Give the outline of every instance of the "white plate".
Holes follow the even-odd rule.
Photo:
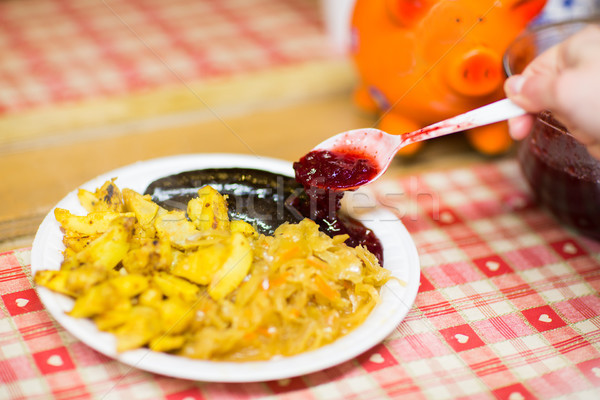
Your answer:
[[[42,287],[37,288],[40,299],[51,314],[65,329],[87,345],[103,354],[136,368],[164,375],[192,380],[230,382],[247,382],[283,379],[318,371],[346,361],[364,352],[385,339],[405,317],[414,302],[419,287],[420,273],[419,261],[415,245],[402,223],[390,212],[378,208],[358,217],[367,227],[373,230],[383,245],[385,267],[408,285],[403,286],[395,280],[390,281],[382,288],[382,302],[377,305],[364,323],[349,334],[317,350],[275,360],[251,362],[221,362],[203,361],[142,349],[117,354],[115,350],[115,338],[110,334],[98,331],[90,320],[71,318],[65,314],[73,305],[73,300]],[[133,164],[102,175],[80,186],[93,191],[107,180],[116,177],[116,184],[121,188],[130,188],[142,193],[149,183],[161,177],[176,173],[196,169],[237,167],[261,169],[293,177],[291,162],[261,157],[232,154],[192,154],[157,159]],[[35,237],[31,254],[32,273],[44,269],[59,269],[62,259],[62,232],[51,211],[42,222]],[[85,211],[78,202],[77,190],[73,190],[55,206],[83,215]]]

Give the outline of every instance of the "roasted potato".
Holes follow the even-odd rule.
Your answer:
[[[253,257],[252,249],[248,240],[242,233],[236,232],[233,233],[229,242],[228,256],[212,278],[208,288],[208,293],[213,299],[218,300],[223,298],[234,290],[242,281],[246,276],[252,263]]]
[[[157,215],[160,208],[157,204],[152,201],[150,195],[142,195],[130,189],[124,189],[122,191],[125,204],[125,209],[134,213],[138,223],[143,226],[149,226]]]
[[[122,260],[122,264],[125,270],[129,273],[134,273],[149,274],[155,271],[168,270],[173,262],[173,251],[168,242],[154,239],[150,239],[139,243],[139,247],[131,248]]]
[[[198,250],[187,254],[172,268],[171,273],[188,280],[201,285],[208,285],[212,280],[215,274],[222,266],[229,250],[226,244],[220,242],[206,247],[198,248]]]
[[[160,289],[163,294],[169,298],[178,299],[186,303],[192,303],[197,300],[200,289],[197,285],[190,282],[185,279],[175,276],[165,272],[158,272],[152,276],[152,282]]]
[[[142,275],[134,274],[128,274],[109,279],[98,284],[92,287],[82,295],[76,299],[73,309],[68,314],[74,317],[91,317],[112,309],[125,300],[127,304],[131,298],[140,294],[148,287],[149,282],[148,278]]]
[[[162,240],[166,241],[174,247],[182,250],[191,249],[197,246],[196,240],[203,234],[197,230],[194,224],[188,220],[184,212],[180,211],[171,211],[157,217],[154,223],[158,237]]]
[[[226,198],[213,188],[207,185],[198,190],[198,196],[188,202],[187,213],[193,224],[201,231],[208,231],[212,230],[223,231],[228,231],[230,223],[228,216],[228,208]]]
[[[121,216],[112,220],[109,229],[103,234],[93,241],[75,256],[77,260],[81,265],[87,263],[101,266],[108,270],[116,267],[123,259],[129,250],[131,244],[130,241],[133,231],[135,219],[127,216]]]
[[[258,237],[258,233],[254,227],[246,221],[240,220],[234,220],[230,222],[230,230],[232,233],[237,232],[243,233],[245,236],[249,237],[254,238]]]
[[[117,341],[117,351],[121,352],[138,348],[147,344],[155,338],[160,337],[161,331],[161,321],[159,313],[156,309],[146,306],[133,306],[125,323],[119,326],[111,332],[115,334]]]
[[[66,209],[56,208],[54,211],[55,218],[60,224],[62,229],[70,236],[88,236],[100,234],[107,231],[112,220],[123,215],[122,213],[107,211],[92,212],[84,216],[75,215]],[[134,213],[127,213],[125,216],[134,217]]]
[[[123,195],[117,186],[114,182],[115,178],[106,182],[93,193],[84,189],[78,189],[78,198],[82,206],[89,212],[96,212],[111,211],[119,213],[124,211]]]

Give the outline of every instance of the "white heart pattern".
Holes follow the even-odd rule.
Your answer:
[[[455,220],[453,215],[449,212],[445,211],[440,214],[440,221],[447,224],[453,223]]]
[[[525,398],[522,393],[518,392],[513,392],[509,394],[508,400],[525,400]]]
[[[538,320],[541,322],[549,323],[552,322],[552,318],[547,314],[544,313],[539,316]]]
[[[491,271],[497,271],[500,267],[500,263],[499,263],[495,261],[487,261],[485,264],[486,267]]]
[[[591,370],[592,372],[595,376],[600,378],[600,368],[598,367],[593,367]]]
[[[469,336],[462,334],[455,334],[454,336],[457,341],[462,344],[464,344],[468,342],[469,338]]]
[[[47,364],[53,366],[58,367],[63,365],[63,360],[60,355],[55,354],[55,355],[50,356],[46,361]]]
[[[22,308],[26,306],[29,302],[29,300],[24,298],[19,298],[15,300],[15,302],[17,306]]]
[[[564,253],[572,255],[577,254],[578,251],[576,247],[573,243],[569,242],[568,242],[564,244],[562,248],[562,249]]]
[[[383,356],[379,353],[375,353],[370,356],[369,361],[374,362],[372,363],[380,364],[384,362],[385,360]]]

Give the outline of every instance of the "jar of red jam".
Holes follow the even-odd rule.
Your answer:
[[[589,155],[585,146],[576,140],[561,123],[554,118],[549,111],[538,114],[529,136],[519,144],[518,158],[522,171],[538,202],[549,210],[559,221],[576,229],[587,236],[600,240],[600,161]],[[504,66],[508,76],[520,73],[535,56],[591,23],[600,23],[600,19],[580,19],[539,26],[527,31],[514,41],[504,56]]]

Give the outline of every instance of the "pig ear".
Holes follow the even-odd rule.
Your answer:
[[[523,25],[527,25],[532,19],[540,13],[545,6],[548,0],[513,0],[509,2],[509,6],[511,10],[515,17],[523,23]]]
[[[424,16],[431,7],[435,0],[385,0],[388,13],[394,22],[400,25],[407,26],[412,26]]]

